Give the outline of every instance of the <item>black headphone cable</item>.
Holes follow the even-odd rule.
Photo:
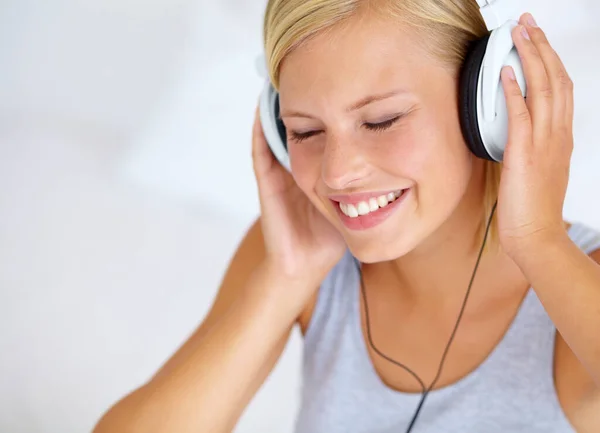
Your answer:
[[[454,339],[459,325],[466,307],[467,302],[486,242],[494,213],[497,206],[497,200],[494,204],[488,220],[484,237],[472,275],[455,325],[452,333],[446,346],[440,362],[438,370],[436,375],[430,386],[426,388],[424,382],[410,368],[386,355],[377,348],[372,339],[366,293],[360,263],[356,261],[360,278],[361,291],[365,308],[366,333],[369,344],[375,353],[390,362],[404,369],[414,377],[421,386],[423,394],[415,412],[405,433],[410,433],[413,428],[429,393],[433,388],[437,382],[441,374],[450,346]]]

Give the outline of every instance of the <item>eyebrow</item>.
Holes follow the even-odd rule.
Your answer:
[[[346,110],[348,112],[354,111],[372,103],[405,93],[408,93],[408,91],[403,89],[398,89],[392,91],[380,94],[370,95],[361,99],[348,107]],[[309,114],[298,111],[288,110],[282,110],[279,117],[281,118],[286,117],[290,117],[315,118]]]

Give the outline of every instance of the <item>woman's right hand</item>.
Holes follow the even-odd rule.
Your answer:
[[[334,226],[317,210],[297,184],[291,175],[276,159],[269,148],[262,129],[259,112],[257,108],[253,130],[252,147],[253,166],[258,186],[261,211],[261,221],[266,253],[266,261],[287,277],[298,279],[319,277],[323,278],[326,274],[341,258],[346,248],[343,238]]]

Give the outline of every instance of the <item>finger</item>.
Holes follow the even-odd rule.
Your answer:
[[[530,38],[525,26],[519,25],[513,31],[512,35],[522,63],[527,85],[527,98],[526,103],[535,122],[533,127],[543,135],[549,134],[551,130],[553,110],[553,93],[543,60],[537,48]]]
[[[532,42],[536,47],[545,66],[554,101],[552,121],[553,126],[565,127],[572,124],[573,110],[573,84],[561,59],[551,45],[545,33],[535,22],[532,15],[528,13],[521,16],[521,22],[526,26]]]
[[[506,99],[509,125],[508,140],[509,143],[519,143],[519,146],[524,146],[525,149],[532,146],[532,116],[524,98],[520,87],[515,78],[513,67],[505,66],[502,70],[501,77]]]

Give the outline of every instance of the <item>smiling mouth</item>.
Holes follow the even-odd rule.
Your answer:
[[[360,216],[364,216],[377,211],[382,208],[384,208],[401,197],[406,190],[399,190],[397,191],[388,193],[388,194],[370,198],[369,200],[361,201],[355,204],[339,202],[337,204],[343,214],[351,218],[356,218]]]

